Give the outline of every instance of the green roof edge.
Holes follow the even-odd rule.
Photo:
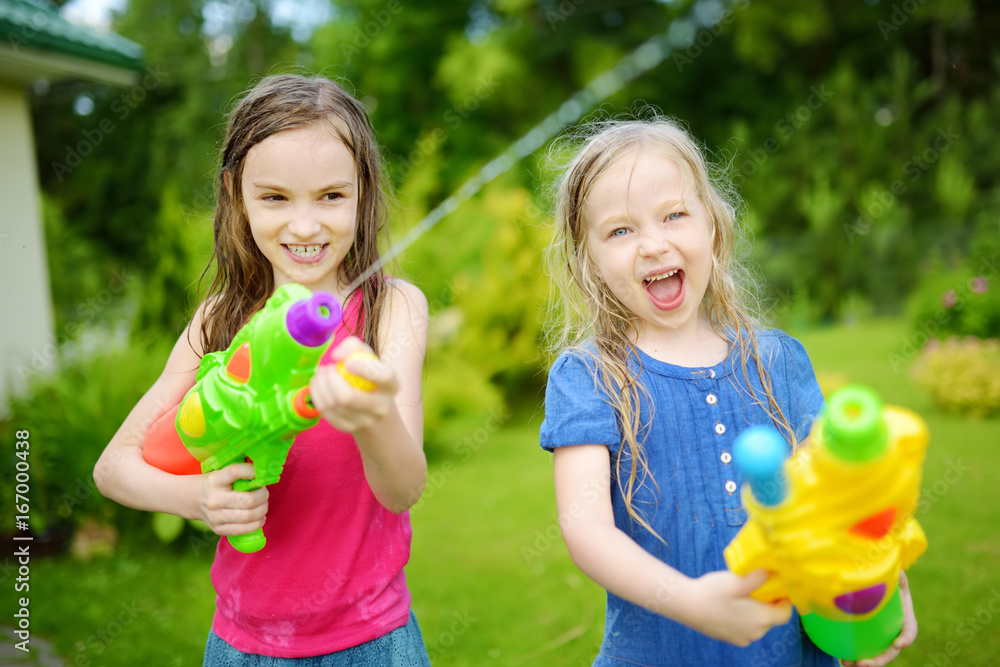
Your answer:
[[[69,22],[57,12],[40,3],[21,0],[0,0],[0,40],[8,43],[15,51],[21,46],[45,52],[58,53],[137,72],[143,71],[145,65],[142,60],[143,47],[117,34],[102,34]],[[45,20],[28,26],[8,19],[19,16],[13,11],[15,7],[38,16],[45,16]]]

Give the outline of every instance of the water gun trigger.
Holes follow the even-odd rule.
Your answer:
[[[292,397],[292,405],[293,409],[297,415],[305,419],[313,419],[318,418],[319,413],[312,404],[310,393],[310,386],[306,385],[298,390]]]
[[[766,582],[754,591],[751,595],[756,600],[767,603],[773,603],[789,599],[788,591],[778,573],[771,571]]]

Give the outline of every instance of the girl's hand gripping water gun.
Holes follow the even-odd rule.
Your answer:
[[[290,284],[279,287],[267,302],[236,335],[227,350],[206,354],[202,359],[195,384],[176,407],[164,414],[151,426],[144,441],[143,456],[148,463],[173,474],[204,474],[247,459],[254,465],[254,480],[238,480],[232,487],[238,491],[252,490],[278,481],[295,435],[315,425],[320,416],[309,400],[309,383],[341,320],[341,309],[334,295],[323,292],[312,293],[302,285]],[[229,537],[232,547],[249,554],[263,548],[266,541],[261,529],[249,534]]]
[[[773,574],[752,596],[766,602],[787,598],[798,609],[806,633],[818,647],[837,658],[855,660],[883,654],[900,632],[903,614],[898,587],[900,571],[909,567],[927,548],[926,537],[913,516],[919,496],[921,469],[928,440],[927,427],[917,414],[899,407],[883,406],[878,396],[866,387],[848,386],[832,395],[823,414],[814,423],[808,442],[789,457],[788,444],[773,428],[754,427],[741,434],[734,447],[734,462],[747,480],[741,495],[750,519],[724,552],[730,570],[742,575],[761,568]]]

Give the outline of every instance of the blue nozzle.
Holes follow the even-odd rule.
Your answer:
[[[783,472],[783,463],[790,453],[788,445],[774,428],[762,426],[754,426],[741,433],[734,446],[733,456],[735,464],[750,485],[754,497],[761,505],[772,506],[780,504],[787,494],[787,480]]]

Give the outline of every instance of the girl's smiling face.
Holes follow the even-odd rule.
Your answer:
[[[241,185],[241,194],[254,240],[273,268],[276,287],[289,283],[299,283],[315,291],[320,290],[340,295],[344,286],[340,284],[341,264],[354,243],[359,195],[355,170],[355,160],[343,142],[327,127],[320,123],[274,133],[250,149],[245,158]]]
[[[694,331],[704,322],[700,315],[700,306],[707,289],[712,268],[713,222],[697,194],[688,185],[689,180],[676,161],[653,148],[640,147],[625,154],[594,182],[583,209],[587,249],[593,270],[623,305],[637,317],[639,337],[681,331]]]

